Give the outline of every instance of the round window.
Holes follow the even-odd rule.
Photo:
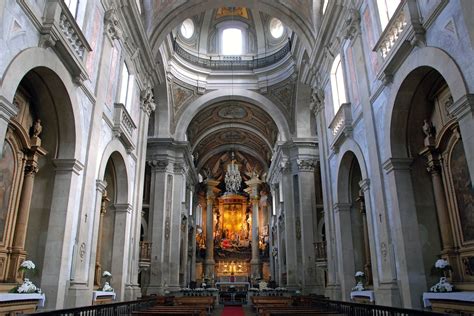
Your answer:
[[[279,38],[283,35],[284,31],[284,27],[282,23],[279,19],[275,18],[271,18],[269,26],[271,35],[275,38]]]
[[[194,33],[194,24],[192,20],[188,18],[184,21],[183,22],[181,26],[180,31],[183,37],[184,37],[187,39],[191,38]]]

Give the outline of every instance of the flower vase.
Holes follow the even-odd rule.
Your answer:
[[[431,287],[430,290],[432,292],[452,292],[453,290],[453,285],[449,283],[449,282],[446,277],[441,277],[439,282]]]

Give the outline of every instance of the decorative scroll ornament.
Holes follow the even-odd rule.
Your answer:
[[[154,99],[154,95],[151,86],[147,86],[141,93],[140,97],[141,101],[141,107],[144,112],[148,115],[150,115],[156,108],[156,104]]]
[[[227,171],[225,177],[226,191],[230,193],[237,193],[240,189],[242,180],[238,166],[235,162],[234,152],[232,152],[232,158],[231,163],[227,165]]]

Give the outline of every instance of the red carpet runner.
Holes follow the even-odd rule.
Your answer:
[[[222,316],[244,316],[244,312],[242,307],[240,306],[225,306],[221,315]]]

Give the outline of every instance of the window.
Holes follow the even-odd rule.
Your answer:
[[[331,71],[331,85],[333,98],[334,114],[336,114],[342,104],[347,102],[346,97],[344,79],[341,59],[339,54],[337,55],[333,63]]]
[[[69,10],[75,19],[76,18],[77,18],[79,4],[79,0],[66,0],[64,1]]]
[[[227,55],[241,55],[242,53],[242,32],[240,29],[234,28],[228,28],[223,30],[222,41],[222,54]]]
[[[193,36],[194,32],[194,24],[192,20],[189,18],[182,22],[180,30],[182,36],[187,39],[191,38]]]
[[[133,76],[130,75],[128,68],[126,64],[125,63],[122,70],[121,81],[121,87],[120,92],[119,103],[120,103],[124,104],[127,110],[130,111],[133,93]]]
[[[283,35],[284,31],[284,27],[282,23],[279,19],[275,18],[272,18],[270,21],[269,26],[270,32],[273,38],[277,39],[281,37]]]
[[[323,0],[322,13],[323,14],[324,14],[327,8],[328,2],[328,0]]]
[[[382,29],[385,29],[389,21],[393,15],[400,3],[400,0],[377,0],[377,5]]]

